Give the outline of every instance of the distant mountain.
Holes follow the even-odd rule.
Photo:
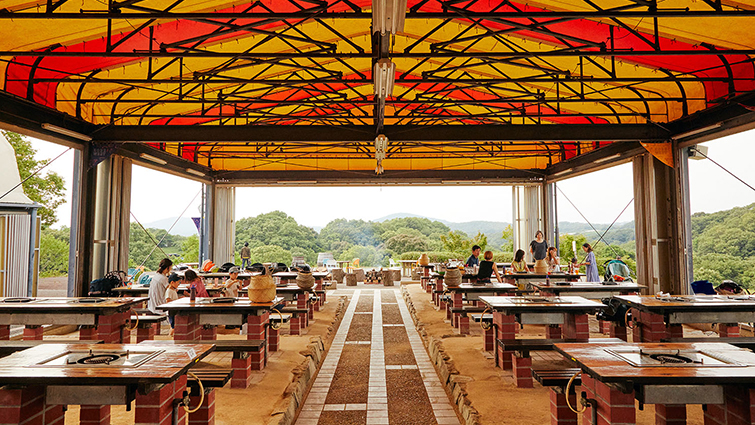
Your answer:
[[[188,217],[181,217],[173,228],[170,233],[174,235],[189,236],[198,234],[197,229],[192,219]],[[168,230],[176,220],[176,217],[171,217],[147,223],[141,223],[147,228],[154,228]]]

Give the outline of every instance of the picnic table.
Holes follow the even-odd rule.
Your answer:
[[[755,405],[755,392],[750,389],[755,379],[755,353],[729,344],[713,343],[686,343],[592,344],[572,343],[556,344],[555,349],[581,369],[581,391],[590,403],[583,411],[583,423],[622,424],[636,424],[635,398],[642,405],[655,404],[656,424],[675,424],[686,423],[686,404],[702,404],[706,424],[754,423],[755,412],[750,406]],[[566,397],[552,397],[558,401],[551,408],[553,424],[577,423],[577,415],[566,406]],[[576,396],[568,395],[574,408]]]
[[[592,282],[552,282],[548,285],[543,282],[533,282],[532,286],[543,294],[548,294],[556,296],[565,295],[580,296],[589,299],[598,299],[609,298],[615,295],[633,295],[648,287],[632,282],[626,282],[615,284],[611,284]]]
[[[496,365],[500,365],[504,369],[510,369],[515,368],[515,378],[519,378],[517,384],[521,386],[531,386],[531,374],[518,372],[517,369],[531,371],[531,358],[527,355],[523,355],[507,349],[498,350],[498,346],[516,340],[517,325],[533,324],[546,326],[546,339],[553,340],[563,339],[573,341],[589,341],[588,314],[593,314],[605,308],[602,303],[576,296],[556,297],[528,296],[483,296],[479,298],[493,313],[493,323],[497,331],[495,347],[495,355]]]
[[[268,326],[269,315],[272,308],[283,301],[279,296],[269,303],[254,303],[244,298],[231,298],[223,299],[198,297],[194,302],[188,298],[183,298],[158,306],[160,310],[167,311],[170,316],[174,318],[174,340],[217,340],[217,326],[221,325],[232,326],[247,326],[247,340],[264,340],[264,345],[262,350],[250,354],[249,367],[254,370],[262,370],[267,364],[267,347],[270,343],[270,337],[276,340],[272,343],[276,348],[279,337],[278,330],[273,329]]]
[[[718,334],[722,337],[739,337],[739,323],[755,323],[755,295],[700,295],[678,296],[650,296],[622,295],[614,297],[630,309],[632,317],[634,341],[640,342],[659,342],[666,338],[683,338],[682,324],[693,323],[718,324]]]
[[[64,423],[66,405],[81,405],[81,423],[109,423],[111,405],[130,405],[135,400],[135,416],[139,422],[148,422],[140,418],[150,418],[149,422],[160,423],[170,423],[173,403],[183,397],[187,382],[186,374],[191,367],[215,349],[211,344],[165,347],[153,347],[148,345],[116,344],[72,344],[41,344],[0,359],[0,407],[3,423],[24,424],[31,418],[40,419],[36,423]],[[191,423],[208,424],[208,418],[202,419],[198,416],[190,416]],[[191,401],[195,406],[199,399],[192,394]],[[183,408],[179,407],[178,415],[185,415]]]
[[[130,338],[130,329],[126,326],[130,319],[130,311],[146,302],[148,298],[140,297],[102,298],[96,297],[39,297],[35,298],[17,297],[2,297],[0,301],[0,340],[8,340],[10,336],[10,325],[25,325],[23,339],[28,340],[41,340],[43,336],[43,325],[80,325],[80,340],[101,340],[107,343],[119,343],[128,342]]]

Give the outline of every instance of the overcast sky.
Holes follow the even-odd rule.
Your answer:
[[[395,213],[408,213],[457,222],[477,220],[511,221],[511,191],[509,187],[492,186],[394,187],[359,187],[287,188],[237,188],[237,218],[252,216],[278,209],[294,217],[299,223],[311,226],[323,226],[333,219],[339,218],[371,220]],[[632,198],[632,172],[631,163],[616,167],[563,181],[557,185],[561,190],[592,223],[611,223]],[[198,216],[199,198],[191,204],[192,199],[199,192],[201,184],[137,166],[133,169],[132,212],[143,223],[179,216],[188,205],[187,217]],[[713,212],[755,203],[755,193],[709,161],[690,161],[691,206],[693,212]],[[755,168],[747,155],[755,137],[755,130],[705,143],[709,148],[708,156],[755,187]],[[70,201],[70,185],[72,173],[73,153],[69,152],[47,167],[63,176],[67,184],[67,196]],[[585,222],[563,195],[559,193],[558,206],[559,221]],[[34,139],[38,159],[52,158],[65,151],[65,147]],[[59,226],[70,223],[70,202],[58,209]],[[629,207],[618,221],[625,222],[633,219],[633,208]],[[166,198],[161,188],[171,187],[172,196]],[[479,207],[481,199],[485,199],[485,208]],[[317,199],[317,202],[302,202],[306,199]]]

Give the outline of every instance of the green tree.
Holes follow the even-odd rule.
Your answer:
[[[400,234],[392,237],[385,242],[385,248],[399,254],[411,251],[425,251],[429,248],[425,238],[416,235]]]
[[[448,251],[463,255],[470,254],[472,246],[477,245],[481,247],[482,251],[485,251],[487,247],[487,236],[479,231],[473,238],[469,238],[467,234],[458,230],[456,231],[449,231],[447,235],[439,237],[443,244],[443,251]]]
[[[320,250],[317,233],[313,229],[298,224],[295,219],[280,211],[275,211],[259,215],[255,217],[248,217],[236,221],[235,246],[237,253],[245,242],[249,242],[250,248],[259,246],[274,245],[289,251],[294,248],[305,251],[309,257]],[[284,263],[290,263],[290,257]]]
[[[69,228],[64,226],[60,229],[46,228],[42,229],[40,237],[40,261],[39,272],[41,277],[48,277],[63,276],[67,275],[68,269],[69,247]]]
[[[502,232],[502,238],[504,242],[501,247],[502,251],[505,253],[513,253],[513,228],[509,223]]]
[[[290,251],[276,245],[261,245],[251,249],[251,258],[252,262],[265,263],[269,262],[278,263],[290,264],[292,257],[292,255]]]
[[[199,262],[199,236],[195,234],[185,238],[181,244],[180,249],[181,257],[184,262]],[[240,260],[239,262],[236,264],[240,264]]]
[[[43,227],[48,227],[57,222],[56,209],[65,202],[65,183],[63,177],[54,172],[46,171],[29,178],[22,186],[25,194],[33,201],[43,206],[37,211]],[[2,133],[14,149],[20,176],[22,181],[31,175],[35,171],[46,164],[50,160],[36,160],[35,155],[37,151],[33,148],[31,142],[24,137],[16,133],[3,131]]]

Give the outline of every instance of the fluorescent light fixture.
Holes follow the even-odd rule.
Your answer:
[[[573,171],[573,168],[568,168],[568,169],[561,171],[552,175],[553,176],[559,176]]]
[[[166,165],[167,161],[145,153],[143,153],[139,154],[140,159],[141,158],[149,161],[155,163],[162,165]]]
[[[672,136],[672,139],[678,140],[694,135],[712,130],[721,127],[722,123],[719,123],[712,125],[692,130]]]
[[[195,176],[204,177],[206,174],[202,172],[191,168],[187,168],[186,171],[187,173],[195,175]]]
[[[313,185],[317,184],[317,181],[277,181],[277,184],[282,184],[301,185]]]
[[[375,89],[374,93],[376,97],[383,100],[392,95],[395,79],[395,64],[388,59],[380,59],[375,65],[373,74],[374,86]]]
[[[372,16],[373,32],[379,32],[382,34],[390,33],[394,35],[398,33],[403,32],[407,7],[407,0],[372,0]]]
[[[617,158],[621,156],[621,154],[615,154],[613,155],[595,160],[594,163],[602,163]]]
[[[81,140],[88,142],[92,140],[92,137],[64,128],[60,127],[47,123],[40,124],[43,129],[72,137]]]
[[[442,180],[441,183],[444,184],[470,184],[481,183],[481,181],[479,180]]]

